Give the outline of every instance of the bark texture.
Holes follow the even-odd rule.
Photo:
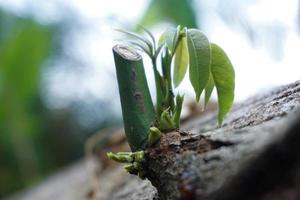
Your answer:
[[[224,200],[245,199],[293,199],[298,199],[300,194],[299,186],[300,158],[300,81],[280,88],[266,94],[252,98],[237,106],[233,110],[227,117],[222,127],[217,128],[215,114],[189,122],[182,127],[182,131],[165,134],[156,146],[147,149],[147,162],[145,166],[147,173],[147,177],[157,189],[160,199],[220,199]],[[279,198],[286,195],[291,198]]]
[[[39,186],[13,197],[12,199],[66,200],[71,199],[131,200],[152,199],[170,200],[175,199],[233,200],[237,199],[250,200],[254,199],[271,200],[298,200],[300,196],[300,81],[275,89],[263,95],[258,95],[235,107],[226,118],[222,127],[217,127],[216,113],[207,114],[193,120],[189,120],[183,124],[181,131],[164,135],[158,143],[152,147],[147,149],[147,159],[144,166],[149,180],[141,180],[125,173],[120,165],[110,166],[96,176],[97,180],[91,181],[89,180],[96,177],[85,167],[86,163],[82,162],[50,178]]]

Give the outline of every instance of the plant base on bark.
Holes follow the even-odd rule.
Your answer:
[[[111,159],[125,164],[124,169],[131,174],[137,174],[140,178],[148,177],[147,166],[153,164],[147,159],[148,155],[155,153],[155,145],[160,145],[157,155],[163,153],[167,154],[171,152],[169,147],[185,141],[194,140],[193,135],[178,131],[180,127],[180,118],[184,97],[180,93],[175,94],[175,88],[179,86],[188,70],[190,82],[195,92],[196,102],[199,102],[203,94],[204,107],[206,106],[214,88],[217,89],[219,110],[218,117],[218,124],[221,126],[225,116],[230,110],[233,102],[234,94],[234,82],[235,76],[232,64],[223,50],[215,44],[209,42],[206,36],[199,30],[179,26],[176,28],[169,28],[162,34],[157,44],[153,35],[146,28],[140,27],[147,34],[144,36],[122,30],[117,30],[129,37],[125,41],[126,45],[116,45],[113,49],[122,110],[125,133],[132,152],[107,153],[107,156]],[[146,77],[142,58],[137,51],[140,51],[148,55],[151,61],[155,80],[156,92],[156,105],[154,106],[150,94]],[[199,143],[193,145],[200,145],[201,150],[209,149],[214,147],[205,138],[201,138]],[[192,146],[186,146],[187,149]]]

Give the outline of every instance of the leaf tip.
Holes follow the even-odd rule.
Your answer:
[[[196,92],[195,90],[196,98],[196,99],[197,104],[200,100],[201,95],[202,91],[200,92]]]

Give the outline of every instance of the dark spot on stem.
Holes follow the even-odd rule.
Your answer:
[[[133,80],[135,84],[136,78],[136,73],[134,68],[132,68],[132,82]]]
[[[145,110],[143,102],[143,98],[141,94],[142,93],[136,92],[135,94],[135,98],[140,107],[141,111],[144,112],[145,112]]]
[[[134,95],[137,102],[137,103],[140,107],[141,112],[145,112],[145,109],[142,95],[141,93],[137,91],[137,87],[138,88],[136,84],[137,84],[136,77],[136,72],[134,68],[132,68],[131,75],[132,75],[131,78],[133,82],[134,88],[133,87],[134,91]]]

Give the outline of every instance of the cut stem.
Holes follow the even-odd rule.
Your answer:
[[[147,142],[149,128],[154,124],[155,120],[155,112],[148,86],[145,74],[142,58],[136,51],[126,46],[121,45],[117,45],[113,47],[113,52],[114,56],[117,75],[119,90],[120,97],[122,109],[123,119],[125,129],[125,133],[132,151],[136,151],[145,149]]]

